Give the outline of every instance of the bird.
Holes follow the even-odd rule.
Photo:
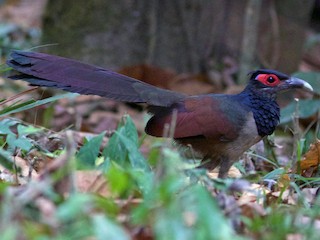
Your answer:
[[[277,93],[287,90],[297,88],[313,91],[311,85],[305,81],[271,69],[258,69],[249,73],[248,83],[241,93],[235,94],[215,94],[189,95],[157,87],[138,80],[97,66],[91,65],[67,58],[43,53],[16,50],[12,52],[6,63],[19,73],[7,77],[12,80],[23,80],[33,86],[52,87],[75,93],[90,95],[96,95],[115,100],[133,103],[142,103],[147,105],[147,109],[151,116],[145,127],[145,133],[155,137],[166,137],[164,129],[169,124],[174,123],[172,137],[176,142],[185,146],[191,146],[194,151],[202,154],[201,167],[211,170],[220,165],[218,177],[223,178],[227,177],[228,171],[233,164],[237,161],[245,151],[265,137],[273,133],[280,120],[280,109],[276,99]]]

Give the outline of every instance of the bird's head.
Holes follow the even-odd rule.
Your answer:
[[[309,91],[314,91],[310,84],[301,79],[290,76],[280,72],[274,70],[264,69],[260,69],[250,73],[251,77],[248,85],[253,91],[258,92],[265,95],[275,96],[276,93],[287,90],[297,88],[303,89]]]

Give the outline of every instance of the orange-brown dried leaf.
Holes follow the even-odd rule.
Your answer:
[[[290,183],[291,180],[289,175],[287,174],[282,174],[277,183],[277,187],[282,190],[284,190],[284,188],[287,189],[289,187]]]
[[[308,176],[313,174],[314,172],[317,168],[320,162],[320,140],[318,139],[314,142],[316,143],[311,144],[310,147],[309,151],[304,155],[301,162],[300,163],[300,167],[302,174],[303,175],[307,174]],[[311,172],[310,174],[310,170],[312,170]]]

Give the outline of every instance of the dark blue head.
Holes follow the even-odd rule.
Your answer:
[[[263,136],[272,134],[279,122],[280,114],[280,110],[278,105],[275,100],[276,96],[276,93],[290,89],[295,88],[302,88],[307,90],[312,91],[312,87],[306,82],[300,79],[292,77],[283,73],[274,70],[264,69],[260,69],[250,73],[250,78],[249,83],[245,90],[240,94],[247,96],[247,104],[250,108],[253,113],[257,127],[258,132],[260,136]]]
[[[275,94],[279,92],[295,88],[302,88],[311,91],[313,90],[310,84],[302,80],[274,70],[266,69],[260,69],[250,73],[250,78],[248,86],[250,89],[256,92],[261,92],[262,95],[270,95],[271,97],[275,97]]]

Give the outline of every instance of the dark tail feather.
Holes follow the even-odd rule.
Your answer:
[[[8,65],[21,74],[8,77],[14,80],[20,79],[28,82],[32,85],[59,88],[68,91],[83,94],[96,95],[121,101],[140,103],[146,103],[153,106],[160,106],[167,107],[185,97],[185,95],[171,91],[162,89],[156,87],[132,78],[95,66],[86,64],[73,60],[57,56],[34,52],[14,51],[11,55],[12,59],[7,61]]]

